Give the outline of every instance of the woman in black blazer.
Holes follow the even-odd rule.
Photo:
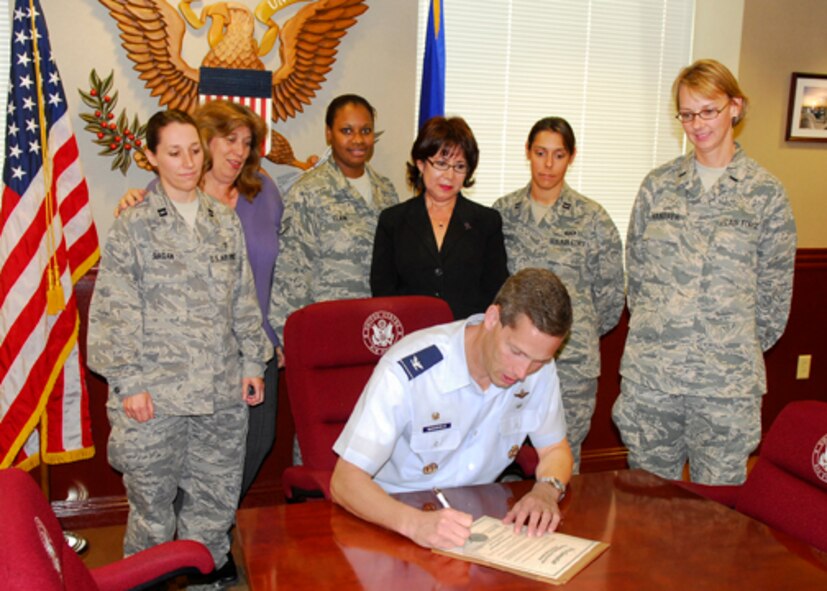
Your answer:
[[[463,118],[434,117],[426,122],[415,141],[411,153],[411,162],[407,164],[409,185],[418,193],[414,198],[386,209],[380,215],[375,236],[371,273],[371,288],[374,296],[406,295],[432,295],[446,299],[457,319],[485,311],[508,275],[501,217],[497,211],[471,201],[461,195],[460,189],[474,185],[473,174],[478,161],[479,151],[473,134]]]

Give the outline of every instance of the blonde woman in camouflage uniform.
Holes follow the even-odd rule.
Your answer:
[[[398,196],[391,181],[375,172],[367,163],[373,152],[375,110],[365,99],[357,95],[342,95],[331,101],[326,113],[326,139],[331,149],[331,158],[305,174],[286,193],[281,229],[281,249],[275,272],[279,280],[273,285],[269,318],[280,340],[287,316],[295,310],[315,302],[351,298],[370,297],[369,272],[377,219],[381,210],[398,202]]]
[[[683,69],[672,86],[678,118],[695,150],[652,171],[643,181],[632,212],[626,247],[630,328],[621,365],[621,394],[614,406],[613,417],[629,450],[629,464],[671,479],[679,478],[688,459],[692,481],[711,484],[736,484],[745,481],[747,458],[761,440],[761,396],[767,391],[763,353],[781,337],[789,315],[796,244],[796,229],[789,201],[779,181],[746,155],[734,139],[734,128],[746,114],[748,101],[731,72],[715,60],[701,60]]]
[[[624,285],[621,241],[616,227],[601,205],[571,189],[565,182],[565,175],[576,154],[574,132],[566,120],[558,117],[540,119],[532,128],[526,144],[526,155],[531,167],[531,180],[528,185],[497,200],[493,207],[501,212],[510,272],[514,273],[526,267],[541,267],[553,271],[565,284],[571,297],[574,317],[570,337],[559,354],[557,365],[567,425],[567,435],[574,457],[574,472],[579,472],[581,444],[588,434],[596,400],[597,379],[600,374],[600,337],[617,324],[624,305]]]
[[[262,403],[264,365],[273,352],[264,330],[240,224],[235,213],[196,188],[203,172],[204,150],[194,121],[189,115],[175,110],[156,113],[147,126],[147,156],[159,174],[160,184],[148,192],[143,202],[125,211],[113,225],[106,242],[90,311],[87,364],[109,380],[107,411],[112,428],[108,445],[109,462],[122,473],[130,507],[123,552],[128,555],[176,537],[201,541],[209,548],[219,572],[229,558],[228,529],[233,523],[241,483],[248,407]],[[177,517],[172,503],[180,487],[184,498]]]

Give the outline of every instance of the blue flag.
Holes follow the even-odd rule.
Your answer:
[[[430,4],[422,78],[419,115],[419,129],[430,117],[445,114],[445,34],[443,14],[444,6],[444,0],[431,0]]]

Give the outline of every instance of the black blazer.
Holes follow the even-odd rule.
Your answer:
[[[459,194],[440,250],[438,250],[423,194],[383,210],[379,217],[374,243],[370,280],[373,296],[410,295],[431,295],[443,298],[449,304],[456,319],[465,318],[472,314],[485,311],[508,276],[501,215],[495,210],[471,201]]]

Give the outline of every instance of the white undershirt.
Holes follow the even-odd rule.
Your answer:
[[[373,206],[374,204],[370,179],[368,174],[364,173],[363,175],[357,178],[348,178],[348,182],[355,188],[369,206]]]
[[[530,199],[531,208],[534,217],[535,223],[539,225],[542,220],[548,212],[552,204],[548,204],[548,205],[540,203],[533,199]]]
[[[716,168],[705,166],[696,160],[695,163],[697,172],[703,184],[705,191],[708,191],[717,181],[722,175],[726,169],[726,167]]]
[[[183,203],[170,199],[176,209],[190,228],[194,228],[197,215],[199,200],[196,198],[189,202]]]

